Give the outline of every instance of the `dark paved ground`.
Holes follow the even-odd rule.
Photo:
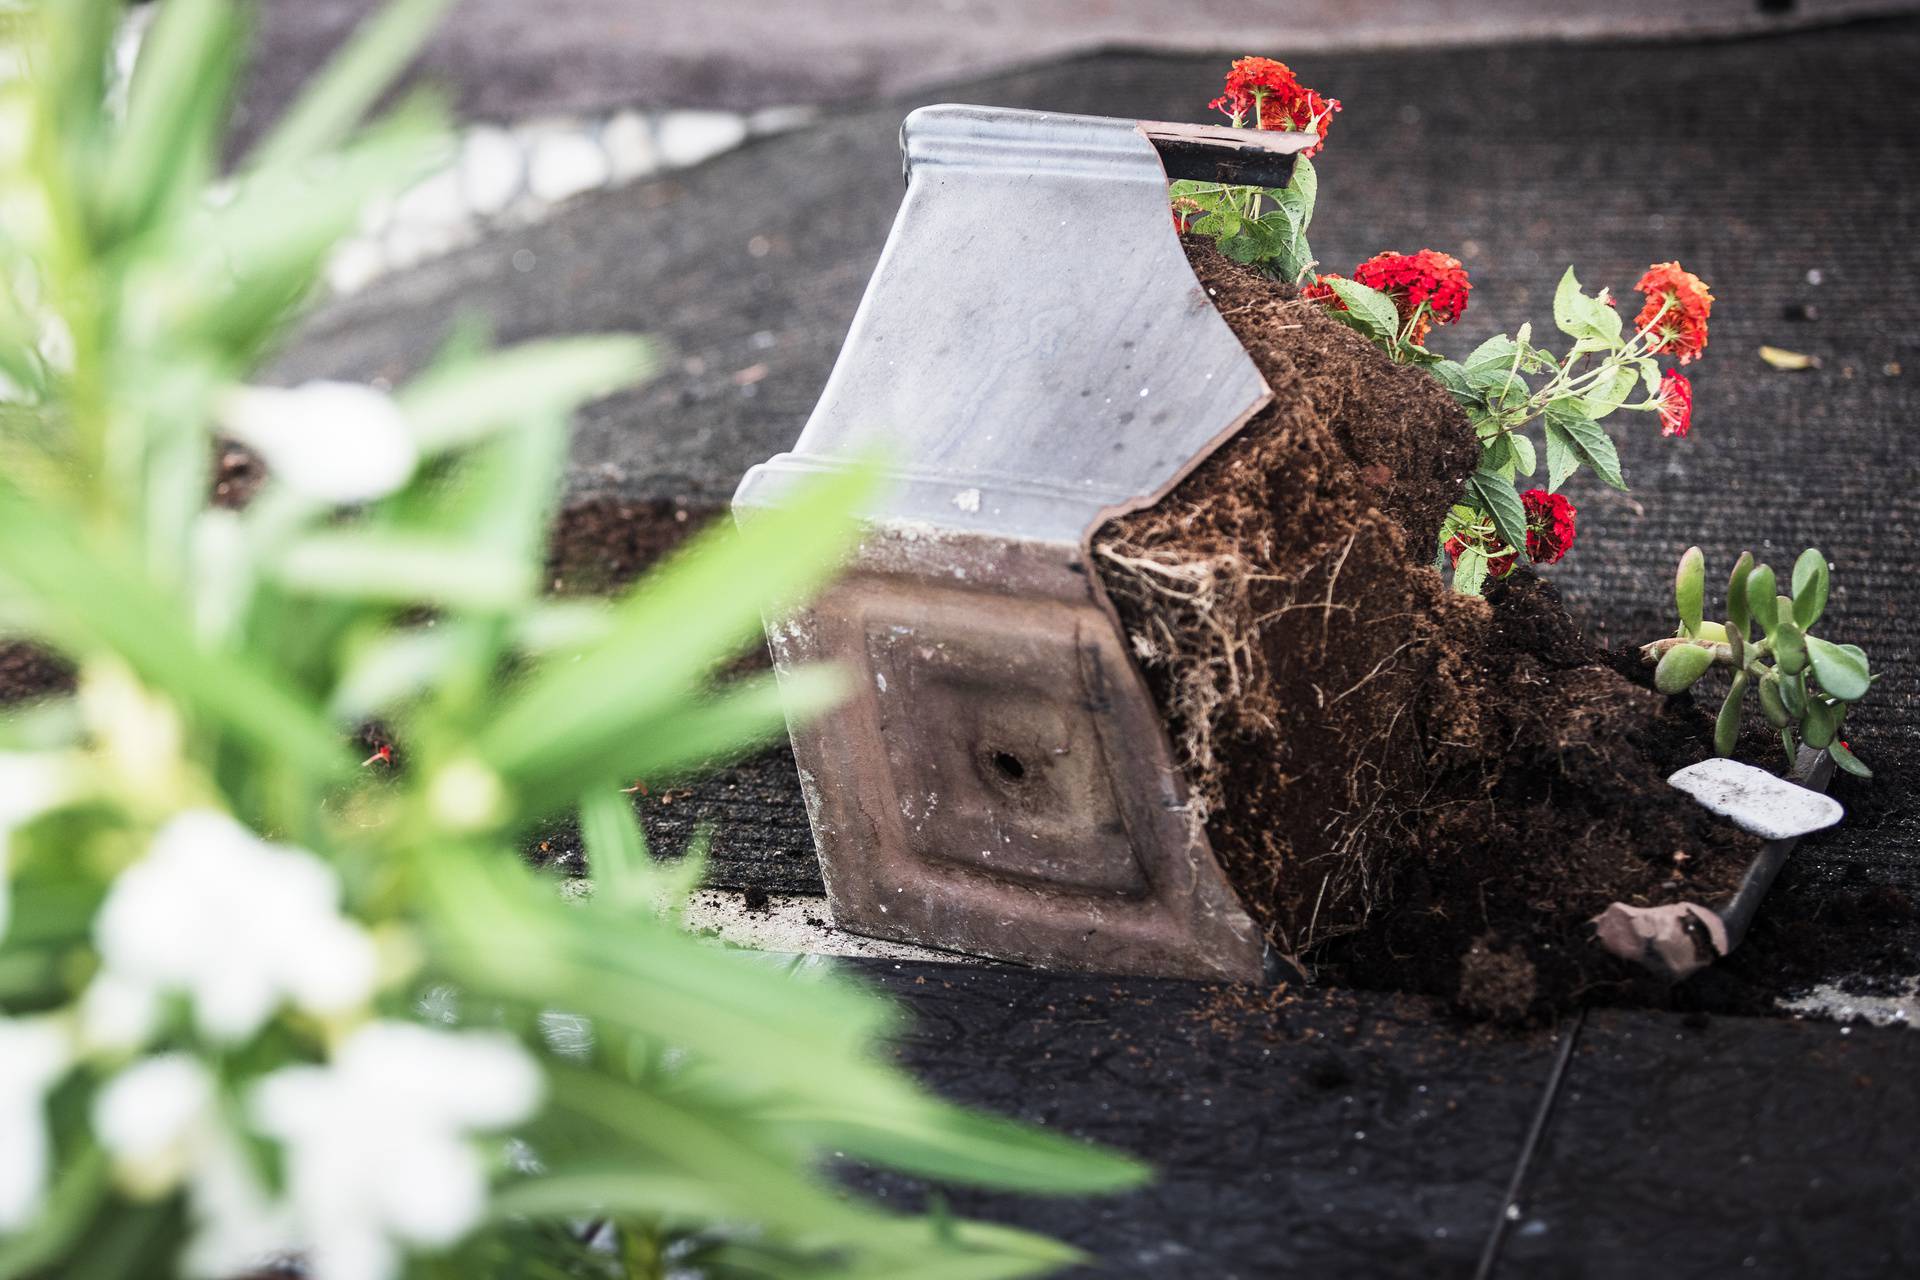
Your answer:
[[[1524,47],[1328,56],[1306,63],[1310,79],[1349,102],[1323,164],[1321,254],[1336,269],[1382,248],[1441,247],[1466,259],[1477,286],[1466,322],[1439,344],[1454,352],[1526,318],[1545,326],[1553,282],[1570,259],[1587,282],[1628,286],[1648,261],[1677,257],[1712,282],[1719,299],[1692,439],[1664,442],[1644,425],[1622,445],[1635,492],[1621,497],[1576,483],[1583,542],[1557,578],[1591,625],[1622,644],[1661,630],[1673,556],[1696,540],[1721,568],[1745,545],[1780,563],[1814,540],[1837,562],[1831,632],[1866,645],[1885,677],[1848,729],[1881,776],[1840,830],[1803,846],[1738,961],[1754,982],[1780,981],[1789,940],[1847,936],[1861,896],[1918,893],[1915,792],[1920,746],[1920,474],[1910,448],[1920,407],[1920,243],[1914,235],[1920,132],[1920,23],[1900,22],[1710,46]],[[1217,994],[1191,986],[923,968],[881,971],[920,1018],[905,1057],[953,1095],[1116,1142],[1157,1161],[1163,1181],[1129,1202],[1063,1205],[962,1195],[959,1207],[1060,1232],[1100,1254],[1106,1275],[1471,1275],[1553,1067],[1547,1037],[1459,1031],[1428,1005],[1340,992],[1266,1013],[1219,1013]],[[610,328],[652,330],[673,352],[666,378],[583,413],[575,441],[572,490],[723,501],[742,468],[788,446],[817,395],[899,199],[894,130],[916,95],[844,115],[652,185],[585,198],[547,224],[500,237],[329,308],[284,365],[287,374],[399,375],[417,366],[458,313],[486,315],[503,339]],[[1593,1014],[1498,1256],[1497,1274],[1520,1276],[1907,1276],[1920,1258],[1912,1162],[1920,1041],[1906,1032],[1651,1013]],[[1198,117],[1217,80],[1217,61],[1109,55],[948,89],[945,98],[1149,117]],[[786,765],[776,756],[677,802],[675,815],[732,812],[715,845],[721,881],[815,887]],[[1763,341],[1821,355],[1819,371],[1774,373],[1753,354]],[[1891,953],[1911,956],[1920,922],[1887,933]]]
[[[1336,49],[1457,45],[1524,39],[1720,34],[1782,30],[1844,18],[1915,10],[1912,0],[1648,0],[1380,0],[1189,0],[1174,6],[1155,0],[752,0],[461,0],[422,58],[425,77],[451,87],[463,115],[502,121],[555,112],[598,114],[629,106],[732,110],[871,99],[1108,49],[1267,54],[1289,59]],[[385,0],[273,0],[261,6],[258,47],[242,98],[244,132],[254,134],[283,107],[299,84]]]
[[[1088,1273],[1111,1277],[1367,1276],[1434,1280],[1475,1275],[1484,1252],[1493,1276],[1570,1278],[1907,1277],[1920,1268],[1920,1185],[1913,1176],[1912,1137],[1920,1128],[1920,1043],[1911,1033],[1757,1020],[1598,1012],[1586,1022],[1510,1217],[1507,1196],[1527,1131],[1548,1091],[1565,1030],[1520,1036],[1451,1024],[1422,1002],[1362,993],[1281,994],[1266,1008],[1237,1007],[1218,988],[861,961],[859,967],[911,1007],[918,1026],[898,1052],[926,1080],[948,1094],[1140,1154],[1162,1170],[1157,1183],[1122,1200],[1059,1202],[948,1191],[955,1210],[1060,1234],[1100,1259]],[[904,1179],[858,1174],[854,1183],[897,1202],[916,1203],[924,1189]],[[1506,1216],[1499,1246],[1488,1241]]]

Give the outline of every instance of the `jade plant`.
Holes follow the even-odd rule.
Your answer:
[[[1643,657],[1653,665],[1656,689],[1671,696],[1692,688],[1716,667],[1727,667],[1732,677],[1715,724],[1715,750],[1721,757],[1734,754],[1747,695],[1753,693],[1768,724],[1777,730],[1790,768],[1800,743],[1827,751],[1839,767],[1864,779],[1872,774],[1838,735],[1849,706],[1864,697],[1874,679],[1865,652],[1856,645],[1834,643],[1811,633],[1823,615],[1829,592],[1830,566],[1820,550],[1809,548],[1795,561],[1788,594],[1777,594],[1776,571],[1743,552],[1729,577],[1725,623],[1704,617],[1705,557],[1697,545],[1684,552],[1675,578],[1678,634],[1643,646]]]
[[[1379,253],[1356,266],[1350,276],[1318,273],[1306,238],[1318,191],[1318,173],[1306,157],[1321,149],[1338,102],[1302,85],[1290,67],[1267,58],[1243,58],[1232,64],[1223,94],[1212,103],[1235,127],[1313,132],[1321,139],[1305,150],[1286,189],[1185,182],[1172,184],[1174,220],[1180,231],[1211,235],[1221,253],[1289,284],[1378,345],[1396,362],[1424,366],[1463,407],[1482,447],[1481,458],[1439,532],[1436,563],[1460,593],[1476,594],[1523,563],[1548,564],[1562,559],[1574,541],[1576,508],[1558,491],[1583,464],[1616,490],[1627,487],[1617,447],[1600,422],[1621,410],[1655,414],[1664,437],[1685,437],[1692,424],[1693,390],[1685,374],[1659,363],[1660,355],[1688,365],[1704,352],[1713,297],[1704,281],[1675,262],[1652,264],[1635,285],[1646,301],[1629,327],[1609,290],[1587,291],[1569,267],[1556,290],[1552,315],[1569,342],[1561,353],[1533,344],[1530,325],[1486,340],[1462,361],[1451,360],[1425,345],[1432,330],[1461,319],[1473,287],[1459,259],[1433,249]],[[1537,424],[1544,447],[1545,485],[1519,492],[1521,480],[1536,476],[1543,458],[1528,430]]]

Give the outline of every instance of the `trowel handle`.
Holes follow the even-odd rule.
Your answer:
[[[1317,134],[1260,130],[1142,120],[1140,127],[1157,150],[1169,179],[1279,188],[1288,185],[1298,154],[1320,142]]]

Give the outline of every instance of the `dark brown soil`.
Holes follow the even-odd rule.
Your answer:
[[[604,594],[627,585],[686,538],[719,517],[723,509],[715,504],[669,499],[633,499],[598,494],[574,500],[558,515],[549,548],[548,568],[550,589],[561,595]]]
[[[1273,387],[1275,401],[1155,508],[1114,521],[1095,538],[1103,578],[1122,613],[1182,753],[1217,856],[1278,949],[1349,984],[1444,993],[1469,1012],[1508,1019],[1542,1016],[1592,993],[1642,981],[1588,942],[1588,921],[1611,903],[1713,902],[1730,892],[1758,845],[1667,787],[1665,774],[1708,753],[1709,725],[1688,702],[1663,699],[1578,632],[1549,585],[1523,571],[1479,601],[1454,596],[1431,567],[1439,523],[1478,454],[1470,429],[1442,387],[1421,370],[1391,364],[1377,348],[1265,278],[1191,245],[1196,272]],[[1145,563],[1206,567],[1210,591],[1169,594]]]

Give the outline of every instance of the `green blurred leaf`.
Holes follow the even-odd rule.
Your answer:
[[[857,528],[849,513],[874,489],[874,472],[864,467],[824,476],[786,506],[752,515],[738,532],[722,527],[700,536],[659,568],[616,608],[614,633],[605,642],[568,661],[548,661],[500,711],[479,744],[482,755],[507,776],[531,775],[581,765],[624,726],[638,725],[687,699],[714,668],[761,631],[762,610],[773,614],[792,605],[837,570],[839,555],[853,543]]]
[[[645,340],[623,334],[536,342],[496,351],[434,369],[414,380],[397,397],[423,453],[432,453],[469,444],[505,427],[517,425],[531,418],[567,414],[582,403],[649,378],[657,362]]]
[[[442,535],[351,527],[318,529],[302,535],[285,547],[268,567],[274,579],[291,591],[312,595],[482,611],[504,611],[531,599],[537,591],[536,567],[521,556],[505,554]]]
[[[126,118],[106,163],[97,199],[103,222],[118,236],[138,231],[156,211],[185,204],[212,173],[225,97],[238,60],[239,14],[229,0],[170,0],[157,6],[152,27],[142,41],[130,89]]]
[[[352,39],[305,89],[251,156],[250,167],[262,169],[303,164],[345,139],[381,95],[413,59],[452,0],[395,0],[371,20],[360,23]]]
[[[347,762],[341,738],[284,686],[260,669],[249,655],[202,652],[170,599],[104,554],[85,550],[60,515],[28,503],[0,482],[0,569],[37,594],[58,619],[60,649],[80,655],[101,647],[113,651],[150,685],[175,697],[187,711],[217,719],[260,750],[281,755],[323,777],[341,772]]]

